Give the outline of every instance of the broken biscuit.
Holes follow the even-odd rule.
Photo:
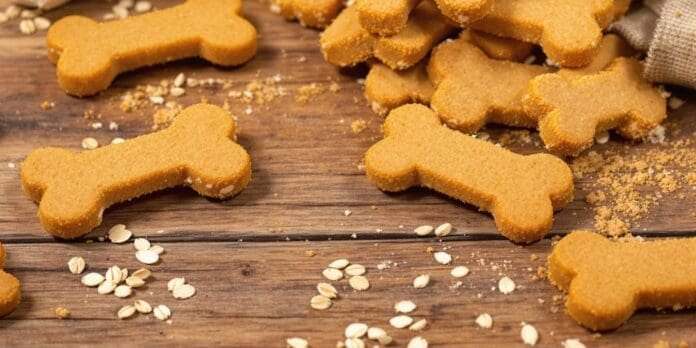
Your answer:
[[[6,257],[4,247],[0,242],[0,318],[9,314],[19,305],[21,298],[21,292],[19,280],[9,273],[6,273],[3,269]]]
[[[330,24],[333,20],[340,12],[343,7],[343,0],[273,0],[271,4],[271,11],[280,15],[289,20],[298,20],[304,26],[316,28],[323,28]]]
[[[47,34],[48,55],[50,60],[57,65],[57,75],[60,86],[69,94],[77,96],[93,95],[107,88],[120,73],[173,60],[197,56],[222,66],[234,66],[246,62],[255,55],[257,47],[255,28],[241,16],[242,0],[187,0],[184,4],[165,9],[123,19],[99,23],[83,16],[67,16],[53,24]]]
[[[251,163],[248,153],[233,140],[235,127],[231,114],[218,107],[206,104],[197,104],[182,111],[169,128],[120,143],[78,153],[62,148],[41,148],[31,153],[22,164],[20,173],[24,190],[31,199],[39,203],[39,218],[45,230],[55,236],[68,239],[84,235],[100,224],[104,210],[115,203],[126,201],[148,193],[180,185],[189,186],[203,196],[221,199],[231,197],[245,188],[251,178]]]
[[[563,238],[555,246],[548,260],[548,277],[551,282],[567,293],[566,308],[569,315],[583,326],[592,330],[609,330],[617,328],[627,321],[638,308],[684,308],[696,306],[696,238],[683,238],[641,242],[637,241],[621,242],[613,242],[595,233],[587,231],[575,231]]]
[[[435,113],[424,105],[410,104],[395,109],[389,114],[383,126],[385,138],[370,148],[365,155],[365,170],[370,181],[382,190],[392,192],[402,191],[414,186],[424,186],[476,206],[480,209],[491,213],[501,234],[513,241],[523,243],[533,242],[543,237],[552,227],[554,212],[564,207],[573,198],[573,178],[569,166],[560,159],[550,154],[519,155],[490,143],[444,127]]]
[[[595,135],[600,132],[615,129],[624,137],[630,139],[642,139],[666,117],[666,98],[642,76],[643,65],[635,59],[619,57],[606,70],[593,74],[576,76],[564,74],[547,74],[533,79],[530,83],[523,101],[525,109],[530,116],[539,120],[540,135],[547,148],[558,154],[568,156],[576,156],[593,144]]]

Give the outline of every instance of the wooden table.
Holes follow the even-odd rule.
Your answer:
[[[593,226],[593,213],[584,199],[591,181],[577,181],[575,200],[557,216],[550,238],[529,246],[514,245],[499,235],[489,215],[427,190],[414,189],[402,194],[384,194],[371,185],[359,167],[364,151],[379,138],[380,119],[366,106],[358,79],[364,76],[365,70],[339,71],[322,60],[317,45],[319,33],[285,21],[269,12],[267,3],[248,1],[245,11],[261,34],[258,56],[238,69],[218,69],[194,59],[137,71],[119,77],[108,91],[94,98],[78,99],[66,96],[57,85],[54,66],[47,60],[43,32],[28,36],[19,34],[16,20],[0,26],[0,237],[10,256],[5,268],[22,280],[23,300],[17,311],[0,321],[0,346],[48,344],[79,345],[103,344],[210,345],[281,347],[289,336],[307,337],[313,347],[333,347],[343,336],[344,327],[355,321],[385,328],[401,347],[416,333],[389,327],[395,301],[409,299],[418,305],[414,318],[427,318],[429,327],[420,333],[434,346],[521,346],[520,322],[532,323],[540,332],[540,346],[558,347],[564,339],[577,338],[589,346],[651,346],[659,340],[696,344],[693,311],[669,312],[641,311],[615,332],[596,335],[581,328],[564,313],[559,291],[547,282],[531,280],[550,252],[552,235]],[[126,114],[118,109],[118,96],[140,84],[157,84],[162,79],[171,79],[180,72],[200,78],[223,78],[235,81],[231,89],[240,90],[251,80],[279,75],[287,95],[245,114],[246,104],[231,99],[230,109],[239,119],[239,141],[253,158],[253,179],[249,187],[233,199],[221,202],[204,199],[187,188],[168,190],[112,207],[105,213],[103,224],[86,238],[72,242],[55,240],[43,231],[36,216],[37,207],[23,195],[17,169],[27,153],[40,146],[62,146],[78,150],[83,137],[93,136],[103,144],[115,137],[133,137],[151,131],[153,107]],[[80,277],[69,273],[66,263],[72,256],[81,256],[88,262],[88,270],[102,273],[113,264],[133,270],[141,266],[134,257],[133,246],[97,242],[111,226],[119,223],[167,250],[160,264],[151,267],[154,279],[128,299],[100,295],[80,284]],[[365,265],[372,288],[363,292],[352,291],[345,280],[334,282],[341,296],[328,311],[315,311],[308,306],[324,267],[339,257]],[[641,224],[639,234],[649,236],[693,235],[696,222],[692,214],[695,201],[691,195],[687,200],[664,199]],[[138,298],[172,308],[172,322],[167,323],[142,315],[123,321],[116,320],[116,310]],[[72,12],[99,19],[113,4],[99,1],[78,1],[46,15],[53,20]],[[459,285],[425,250],[446,248],[456,258],[453,264],[469,266],[471,272]],[[184,276],[199,292],[190,300],[176,300],[165,290],[168,279]],[[422,224],[436,225],[450,221],[457,231],[446,238],[416,238],[411,230]],[[293,100],[299,87],[316,82],[325,88],[336,81],[341,91],[321,93],[306,105]],[[692,101],[669,116],[672,121],[693,131],[694,95],[682,90],[680,96]],[[176,100],[185,105],[199,101],[202,94],[219,105],[228,92],[215,88],[192,90]],[[492,289],[504,274],[517,282],[517,291],[506,296]],[[491,313],[495,325],[489,330],[478,328],[473,321],[479,313]],[[419,291],[410,286],[414,277],[425,272],[432,276],[431,285]],[[93,121],[82,116],[87,109],[101,115],[102,129],[92,129]],[[367,130],[356,134],[350,130],[352,121],[367,120]],[[71,319],[59,320],[54,312],[58,306],[70,309]],[[611,142],[598,150],[625,146],[625,142]],[[53,110],[41,110],[41,102],[55,102]],[[155,1],[157,7],[166,7],[177,1]],[[111,120],[119,124],[117,132],[105,127]],[[1,0],[2,9],[10,2]]]

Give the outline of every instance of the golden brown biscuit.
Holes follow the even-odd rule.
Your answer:
[[[474,30],[467,30],[466,32],[471,42],[475,44],[485,52],[489,57],[501,60],[521,61],[527,58],[531,55],[535,45],[509,38],[505,38],[483,32],[481,32]]]
[[[522,41],[539,44],[549,58],[564,67],[580,67],[588,64],[597,51],[602,35],[602,30],[612,22],[615,12],[613,0],[496,0],[493,10],[484,18],[471,24],[473,28],[504,37],[515,38]]]
[[[425,106],[417,104],[409,104],[391,111],[383,126],[384,139],[371,147],[365,155],[365,169],[369,180],[382,190],[391,192],[402,191],[414,186],[424,186],[471,204],[491,213],[500,232],[512,241],[526,243],[535,241],[543,237],[552,227],[554,211],[561,209],[573,198],[573,177],[568,165],[557,157],[547,154],[538,154],[527,156],[516,154],[493,144],[444,127],[435,113]]]
[[[24,190],[31,199],[39,203],[39,217],[45,230],[60,238],[75,238],[85,234],[101,223],[103,211],[113,204],[129,200],[148,193],[180,185],[189,186],[203,196],[222,199],[233,196],[246,187],[251,177],[251,163],[247,152],[233,140],[235,127],[231,115],[219,107],[207,104],[197,104],[182,111],[171,126],[167,129],[119,143],[80,153],[61,148],[44,148],[33,151],[22,164],[20,173]]]
[[[468,27],[470,23],[476,22],[487,15],[494,7],[495,0],[435,0],[438,7],[444,15],[461,26],[464,27]]]
[[[48,55],[50,60],[57,65],[57,75],[60,86],[69,94],[79,96],[92,95],[107,88],[118,74],[127,71],[184,58],[198,56],[218,65],[231,66],[242,64],[254,56],[257,48],[255,28],[241,16],[242,0],[187,0],[183,5],[109,22],[98,23],[88,18],[79,16],[66,16],[52,25],[47,34]]]
[[[635,50],[624,40],[619,36],[615,34],[608,34],[603,37],[598,51],[589,64],[581,68],[570,68],[560,69],[557,73],[570,77],[573,76],[579,76],[597,73],[608,67],[616,57],[629,57],[635,54]]]
[[[406,25],[410,13],[421,0],[356,0],[355,4],[358,14],[359,21],[362,27],[373,35],[384,36],[390,36],[399,33]]]
[[[279,14],[289,20],[298,20],[304,26],[316,28],[323,28],[330,24],[333,20],[340,12],[343,7],[343,0],[272,0],[271,7],[272,12]]]
[[[20,281],[12,275],[3,271],[5,259],[5,252],[4,247],[0,242],[0,317],[8,315],[17,307],[20,302],[21,298]]]
[[[373,65],[365,80],[365,95],[373,111],[379,115],[384,116],[391,110],[404,104],[413,103],[429,104],[434,89],[428,77],[425,60],[415,66],[406,70],[400,71],[395,71],[384,65],[379,63]]]
[[[575,231],[564,238],[555,246],[549,258],[548,276],[551,282],[568,293],[566,308],[570,316],[583,326],[593,330],[608,330],[617,328],[627,321],[637,308],[676,308],[693,307],[696,303],[696,238],[686,238],[641,242],[612,242],[596,233],[585,231]]]
[[[430,0],[426,0],[420,3],[412,13],[405,28],[396,35],[389,37],[376,37],[372,35],[360,25],[356,6],[346,8],[326,30],[321,37],[320,44],[322,53],[327,61],[340,67],[349,67],[365,61],[374,56],[394,70],[404,70],[416,64],[426,56],[431,48],[455,29],[452,25],[445,22],[435,6]]]
[[[568,156],[576,156],[593,144],[596,133],[603,131],[615,129],[623,136],[629,139],[638,139],[645,138],[651,130],[661,123],[666,115],[666,101],[659,91],[642,77],[643,65],[633,58],[617,58],[607,69],[595,74],[580,76],[557,74],[547,74],[533,79],[530,83],[523,102],[525,109],[529,115],[539,120],[540,135],[547,148],[558,154]]]
[[[445,42],[434,48],[428,67],[428,72],[431,80],[436,87],[431,100],[431,108],[451,127],[466,132],[474,132],[489,122],[521,127],[536,127],[538,120],[526,113],[520,102],[525,87],[533,77],[553,71],[546,67],[492,59],[488,57],[477,47],[464,39],[460,39]]]

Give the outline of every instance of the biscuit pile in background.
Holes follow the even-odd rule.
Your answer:
[[[676,137],[680,131],[670,122],[663,124],[668,110],[680,107],[684,102],[643,78],[641,57],[621,37],[607,32],[610,25],[629,9],[630,0],[581,1],[525,0],[476,0],[460,1],[438,0],[357,0],[353,1],[329,0],[310,2],[295,0],[271,0],[271,10],[308,27],[321,28],[320,49],[327,62],[342,68],[366,63],[371,68],[365,80],[365,96],[373,111],[383,117],[402,105],[417,103],[429,106],[448,127],[503,146],[533,147],[535,152],[548,151],[567,159],[595,214],[595,229],[604,234],[618,238],[640,227],[639,221],[667,195],[682,187],[695,186],[690,139],[668,139],[664,132],[671,129]],[[626,140],[626,145],[638,145],[643,141],[661,145],[647,149],[640,146],[612,150],[598,152],[590,147],[608,142],[611,130]],[[495,140],[484,130],[488,123],[512,127]],[[649,194],[640,194],[645,187],[655,191]],[[677,167],[670,172],[667,162]],[[595,178],[588,185],[584,179]]]

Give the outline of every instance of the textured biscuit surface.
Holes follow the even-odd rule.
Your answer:
[[[502,60],[521,61],[530,56],[534,47],[534,45],[514,39],[501,37],[486,33],[473,30],[467,30],[470,40],[485,52],[489,57]]]
[[[598,48],[602,35],[602,29],[606,28],[614,18],[615,12],[613,0],[496,0],[492,10],[485,18],[471,24],[473,28],[501,36],[515,38],[523,41],[541,45],[544,51],[549,58],[564,67],[580,67],[589,63]]]
[[[0,242],[0,318],[10,313],[18,306],[21,297],[20,286],[20,282],[12,275],[3,271],[5,259],[5,252],[4,247]]]
[[[257,48],[255,28],[241,16],[242,5],[241,0],[187,0],[184,4],[162,10],[108,22],[98,23],[88,18],[79,16],[66,16],[52,25],[47,34],[47,42],[50,60],[57,64],[57,75],[60,86],[69,94],[79,96],[92,95],[107,88],[118,74],[138,68],[184,58],[197,56],[219,65],[230,66],[242,64],[253,57]]]
[[[495,0],[435,0],[438,7],[443,14],[453,21],[466,28],[471,23],[479,20],[488,14],[494,7]]]
[[[602,131],[616,129],[621,135],[629,139],[640,139],[646,137],[650,131],[662,122],[666,115],[666,101],[659,91],[642,77],[642,64],[635,59],[621,57],[615,59],[611,65],[604,70],[595,74],[576,76],[565,74],[547,74],[536,78],[530,82],[523,103],[528,113],[539,120],[539,129],[541,138],[550,150],[560,155],[575,156],[593,144],[595,133]]]
[[[613,242],[595,233],[586,231],[575,231],[564,238],[555,246],[549,258],[548,276],[551,282],[568,293],[566,308],[569,315],[582,325],[593,330],[608,330],[617,328],[627,321],[637,308],[655,308],[692,307],[696,305],[696,238],[687,238],[642,242]]]
[[[362,27],[372,34],[382,36],[390,36],[399,33],[406,25],[410,13],[421,0],[357,0],[355,5],[358,12],[359,20]]]
[[[220,199],[230,197],[241,191],[248,184],[251,174],[250,158],[244,149],[234,142],[234,123],[230,115],[219,107],[206,104],[197,104],[182,111],[171,126],[164,130],[132,139],[120,144],[113,144],[93,150],[77,153],[61,148],[43,148],[33,151],[22,164],[20,173],[24,190],[31,199],[39,203],[39,217],[46,232],[62,238],[75,238],[87,233],[100,224],[104,209],[118,202],[126,201],[151,192],[181,185],[187,185],[202,195]]]
[[[493,59],[488,57],[477,47],[463,38],[442,43],[434,49],[428,67],[428,73],[436,88],[432,96],[431,107],[450,127],[466,132],[474,132],[489,122],[521,127],[536,127],[538,121],[526,113],[520,102],[522,95],[529,81],[534,77],[552,71],[546,67]]]
[[[356,6],[346,8],[326,30],[320,40],[320,47],[325,59],[332,64],[342,67],[353,66],[370,58],[375,57],[392,69],[403,70],[415,65],[427,55],[431,48],[455,29],[454,27],[445,21],[431,0],[427,0],[420,3],[413,11],[404,29],[397,34],[389,37],[378,37],[371,34],[360,25]]]
[[[302,25],[315,28],[323,28],[330,24],[333,20],[340,12],[343,6],[343,0],[273,0],[271,9],[289,20],[297,19]]]
[[[532,242],[541,238],[550,230],[553,220],[553,212],[562,208],[573,198],[573,180],[571,172],[566,163],[553,155],[543,154],[523,156],[443,126],[435,113],[425,106],[417,104],[409,104],[393,110],[387,118],[383,126],[385,138],[370,148],[365,155],[365,168],[369,180],[382,190],[393,192],[405,190],[414,186],[424,186],[473,205],[492,214],[499,230],[506,237],[516,242]]]

